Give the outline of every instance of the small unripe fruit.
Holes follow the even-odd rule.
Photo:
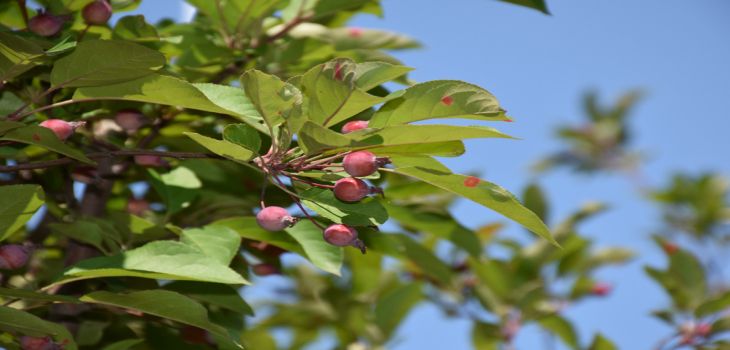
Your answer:
[[[357,231],[353,228],[345,225],[339,224],[333,224],[326,228],[323,234],[324,240],[328,243],[337,246],[342,247],[355,245],[358,240],[358,235]]]
[[[270,206],[262,209],[256,216],[256,220],[259,226],[265,229],[265,230],[274,232],[283,230],[284,228],[293,226],[296,223],[297,219],[291,216],[287,210],[281,207],[275,206]]]
[[[280,273],[278,268],[275,266],[271,264],[264,263],[260,263],[252,266],[252,272],[257,275],[262,277],[267,276],[278,274]]]
[[[20,340],[20,345],[23,350],[55,350],[62,349],[58,345],[54,343],[50,337],[39,337],[23,336]]]
[[[94,25],[103,25],[107,23],[112,14],[112,8],[108,2],[104,0],[95,0],[84,7],[82,11],[82,16],[84,20],[87,24]]]
[[[54,132],[58,138],[62,141],[64,141],[74,133],[74,130],[84,125],[87,122],[68,122],[63,120],[57,119],[49,119],[38,124],[41,126],[49,129]]]
[[[345,172],[355,177],[361,177],[370,175],[377,171],[379,166],[377,157],[372,153],[368,151],[356,151],[345,156],[343,160],[343,165]]]
[[[359,130],[364,129],[368,127],[368,121],[358,120],[354,120],[356,121],[351,121],[344,124],[341,130],[342,133],[345,134]]]
[[[28,25],[29,30],[34,33],[41,36],[48,37],[56,35],[61,29],[63,25],[63,21],[60,17],[56,16],[43,12],[42,12],[37,15],[29,20]]]
[[[163,167],[168,164],[159,156],[153,155],[137,155],[133,157],[136,164],[145,167]]]
[[[335,182],[333,190],[335,197],[340,200],[346,202],[355,202],[359,201],[365,197],[370,193],[370,188],[364,181],[356,178],[342,178]]]
[[[0,246],[0,269],[12,270],[20,268],[26,265],[30,257],[29,250],[25,247],[21,245],[13,244],[6,245]]]
[[[134,109],[125,109],[117,112],[114,118],[115,123],[121,127],[121,128],[130,133],[134,133],[139,129],[146,124],[145,116],[139,111]]]
[[[598,296],[605,296],[611,292],[612,288],[612,286],[606,283],[598,282],[591,287],[591,294]]]

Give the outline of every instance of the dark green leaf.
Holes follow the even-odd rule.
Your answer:
[[[223,139],[241,146],[251,151],[255,154],[258,154],[262,142],[258,131],[247,124],[228,124],[223,131]]]
[[[200,228],[195,228],[185,229],[181,236],[181,242],[196,248],[200,250],[205,255],[216,260],[223,265],[229,265],[234,257],[238,254],[240,243],[240,238],[236,232],[229,228],[218,226],[207,226]]]
[[[579,349],[578,338],[574,328],[566,319],[556,315],[545,317],[537,320],[541,327],[556,335],[567,345],[572,349]]]
[[[9,186],[0,186],[0,198],[4,198],[0,203],[0,241],[4,240],[14,233],[24,225],[44,203],[44,192],[40,185],[11,185]]]
[[[617,347],[609,340],[599,333],[595,335],[593,340],[591,344],[588,349],[589,350],[617,350]]]
[[[39,146],[49,150],[83,162],[89,164],[94,164],[94,162],[81,152],[63,143],[50,129],[34,125],[28,125],[23,127],[10,130],[1,137],[0,140],[5,141],[12,141]]]
[[[171,214],[175,213],[189,206],[192,201],[199,195],[199,188],[201,188],[202,184],[193,171],[183,166],[181,166],[169,172],[161,175],[151,169],[148,170],[151,180],[151,184],[164,200],[167,207],[167,211]]]
[[[422,291],[423,286],[419,283],[408,283],[400,286],[390,291],[382,296],[375,305],[375,322],[381,330],[387,335],[394,334],[398,326],[408,314],[423,298]]]
[[[0,306],[0,329],[9,332],[18,332],[22,334],[36,337],[51,336],[57,344],[65,344],[64,350],[76,350],[77,346],[73,338],[66,328],[60,324],[43,320],[34,315],[21,310],[3,306]]]
[[[253,311],[249,305],[245,302],[237,290],[233,287],[221,284],[214,284],[198,282],[178,281],[164,285],[164,289],[176,292],[202,302],[207,303],[242,314],[253,315]]]
[[[535,9],[546,14],[549,14],[549,12],[546,5],[545,0],[499,0],[501,1],[510,3],[530,8]]]
[[[355,226],[382,225],[388,218],[388,213],[378,200],[374,199],[365,199],[359,202],[353,203],[349,203],[343,202],[335,198],[333,191],[327,189],[317,188],[311,188],[300,193],[303,203],[308,207],[315,211],[320,215],[335,222]]]
[[[255,155],[253,150],[245,148],[238,144],[225,140],[220,140],[212,138],[192,132],[184,132],[183,134],[189,137],[196,142],[210,151],[218,155],[243,164],[247,164]]]

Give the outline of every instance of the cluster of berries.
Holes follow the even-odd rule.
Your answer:
[[[64,16],[55,15],[41,10],[39,13],[28,21],[28,29],[32,32],[40,36],[47,37],[51,37],[57,35],[62,29],[64,22]],[[82,11],[82,16],[87,25],[105,25],[108,21],[112,14],[112,6],[105,0],[95,0],[84,7]]]
[[[381,158],[366,150],[345,153],[342,159],[342,167],[349,177],[339,179],[331,186],[321,186],[331,188],[337,200],[349,203],[360,201],[369,195],[383,192],[378,188],[372,187],[360,178],[372,175],[381,167],[390,162],[385,158]],[[297,222],[298,218],[291,216],[286,209],[276,206],[266,206],[255,216],[259,226],[269,231],[279,231],[292,226]],[[353,227],[342,224],[332,224],[324,229],[323,234],[324,240],[330,244],[341,247],[353,246],[365,252],[365,247],[363,243],[358,237],[358,231]],[[368,121],[352,121],[345,124],[342,129],[343,134],[367,128]]]

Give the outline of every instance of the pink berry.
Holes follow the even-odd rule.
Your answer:
[[[168,164],[159,156],[153,155],[137,155],[133,157],[136,164],[145,167],[163,167]]]
[[[345,171],[352,176],[357,177],[361,177],[370,175],[377,171],[379,165],[377,157],[372,153],[368,151],[356,151],[345,156],[343,160],[343,166]]]
[[[53,350],[62,349],[58,345],[54,343],[50,337],[39,337],[23,336],[20,340],[20,345],[23,350]]]
[[[344,124],[341,130],[342,133],[345,134],[359,130],[364,129],[368,127],[368,121],[360,120],[354,120],[356,121],[351,121]]]
[[[75,129],[84,125],[86,122],[68,122],[63,120],[57,119],[49,119],[42,122],[38,125],[52,130],[61,141],[64,141],[73,134]]]
[[[257,275],[262,277],[267,276],[278,274],[280,273],[279,269],[275,266],[271,264],[264,263],[260,263],[252,266],[252,272]]]
[[[344,202],[355,202],[359,201],[368,195],[370,191],[369,186],[362,180],[355,178],[342,178],[335,182],[333,191],[336,198]]]
[[[281,207],[275,206],[270,206],[261,210],[256,216],[256,220],[259,226],[265,229],[265,230],[274,232],[283,230],[284,228],[293,226],[296,223],[297,219],[291,216],[287,210]]]
[[[42,12],[37,15],[29,20],[28,27],[32,32],[36,34],[41,36],[48,37],[56,35],[61,29],[63,25],[63,21],[60,17],[56,16],[50,14],[45,12]]]
[[[0,269],[4,269],[11,270],[20,268],[26,265],[29,259],[29,250],[25,247],[21,245],[13,244],[0,246]]]
[[[141,112],[135,109],[125,109],[117,112],[114,118],[115,123],[128,132],[132,133],[135,132],[143,126],[144,126],[146,122],[145,117]]]
[[[95,0],[84,7],[82,11],[82,16],[87,24],[92,25],[103,25],[107,23],[112,14],[112,8],[108,2],[104,0]]]
[[[358,235],[357,231],[353,228],[345,225],[339,224],[333,224],[326,228],[323,235],[325,241],[332,245],[341,247],[354,245],[358,241],[357,237]]]
[[[612,289],[611,285],[606,283],[598,282],[592,286],[591,291],[592,294],[598,296],[604,296],[610,293]]]
[[[697,324],[694,331],[697,336],[702,337],[706,337],[711,334],[712,328],[711,324],[704,322]]]

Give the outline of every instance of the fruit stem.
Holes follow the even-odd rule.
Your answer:
[[[26,28],[28,27],[29,20],[28,15],[26,3],[26,0],[17,0],[18,5]]]
[[[302,212],[314,225],[323,230],[325,230],[325,227],[318,223],[306,210],[301,203],[300,198],[297,194],[293,193],[284,187],[286,187],[276,175],[272,175],[272,178],[277,182],[279,187],[287,193],[289,194],[292,199]]]
[[[293,175],[287,175],[290,179],[309,185],[309,186],[323,188],[328,189],[332,189],[335,187],[332,185],[326,185],[303,179]]]

